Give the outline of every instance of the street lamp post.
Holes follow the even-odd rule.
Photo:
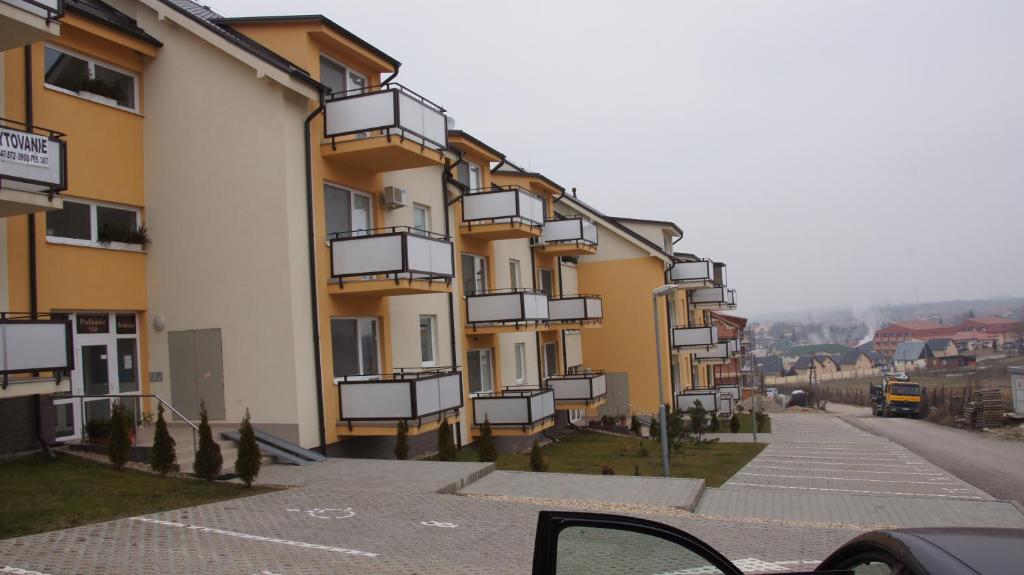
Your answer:
[[[670,477],[669,458],[667,410],[664,399],[663,368],[660,346],[660,330],[659,326],[658,301],[659,297],[673,292],[679,289],[679,285],[667,284],[653,290],[652,295],[656,354],[659,398],[659,415],[663,473],[664,477]]]

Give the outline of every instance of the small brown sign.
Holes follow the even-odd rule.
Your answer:
[[[135,334],[137,329],[136,324],[136,314],[116,314],[116,334]]]
[[[109,314],[76,314],[77,333],[82,334],[96,334],[109,333]]]

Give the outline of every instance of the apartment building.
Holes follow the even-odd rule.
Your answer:
[[[933,338],[953,335],[958,329],[954,327],[927,321],[902,321],[891,323],[876,331],[873,338],[874,350],[887,358],[892,359],[899,344],[905,341],[914,340],[925,340]]]

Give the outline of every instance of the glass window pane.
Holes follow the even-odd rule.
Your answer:
[[[329,88],[332,93],[346,91],[346,72],[345,68],[332,61],[322,57],[320,59],[320,82]]]
[[[468,186],[469,184],[469,166],[464,162],[460,163],[456,166],[456,179],[458,182]]]
[[[557,344],[552,343],[544,344],[545,360],[545,376],[551,376],[556,375],[558,366],[558,351]]]
[[[492,374],[491,355],[490,350],[481,350],[480,357],[480,372],[481,376],[480,387],[481,391],[489,392],[493,389],[492,380]]]
[[[335,233],[351,231],[351,192],[347,190],[328,185],[325,185],[325,194],[326,230],[328,235]]]
[[[366,195],[357,193],[353,195],[353,209],[351,226],[353,230],[367,230],[372,228],[372,222],[371,209],[372,205],[370,197]]]
[[[332,318],[331,323],[332,351],[334,376],[339,377],[359,374],[359,365],[357,331],[357,323],[356,319]]]
[[[469,254],[461,254],[462,270],[463,288],[466,295],[473,295],[477,293],[476,287],[477,283],[475,278],[476,272],[476,258]]]
[[[65,201],[61,210],[48,211],[46,215],[47,235],[51,237],[59,237],[84,240],[91,240],[91,209],[90,205],[69,201]]]
[[[96,210],[97,226],[97,241],[102,242],[132,242],[132,235],[137,229],[137,219],[135,211],[102,206],[97,206]]]
[[[649,534],[619,529],[577,526],[569,526],[559,532],[557,542],[556,573],[695,573],[714,575],[724,573],[719,567],[683,545]]]
[[[480,167],[474,164],[469,164],[469,168],[468,172],[469,178],[468,184],[471,189],[479,189],[481,186],[481,171]]]
[[[421,359],[423,363],[431,363],[435,362],[434,347],[434,318],[431,316],[420,316],[420,331]]]
[[[512,289],[516,289],[520,288],[521,284],[520,277],[520,262],[515,259],[510,259],[509,265],[510,267],[510,286]]]
[[[135,110],[135,80],[133,76],[110,69],[100,64],[94,65],[95,77],[89,90],[102,96],[116,100],[119,106]]]
[[[366,86],[366,79],[355,72],[349,71],[348,78],[348,88],[351,92],[351,94],[358,94],[363,92]]]
[[[429,231],[429,209],[424,206],[415,205],[413,208],[413,227],[418,230]]]
[[[118,380],[119,385],[118,392],[123,393],[135,392],[139,391],[139,386],[137,374],[136,339],[117,339],[117,358]]]
[[[58,438],[66,437],[75,435],[74,422],[74,417],[75,403],[54,404],[55,414],[55,437]]]
[[[549,296],[553,296],[553,275],[551,269],[540,269],[539,271],[541,287],[541,291]]]
[[[82,371],[84,394],[89,395],[104,395],[110,393],[109,387],[108,352],[106,345],[82,346]]]
[[[525,344],[521,343],[515,343],[515,360],[516,378],[519,382],[524,380],[525,366]]]
[[[45,52],[45,82],[50,85],[56,86],[70,91],[77,92],[87,85],[89,78],[89,69],[88,62],[80,58],[46,47]]]
[[[380,372],[378,364],[377,323],[375,319],[359,319],[359,326],[360,348],[362,364],[362,374],[375,374]]]

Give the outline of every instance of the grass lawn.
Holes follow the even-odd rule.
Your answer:
[[[254,487],[247,489],[239,485],[203,482],[177,478],[165,478],[141,472],[127,470],[118,472],[107,466],[71,456],[60,454],[52,461],[39,454],[0,463],[0,475],[3,479],[3,494],[0,506],[0,539],[72,527],[85,524],[196,505],[267,492],[267,488]]]
[[[660,446],[657,442],[633,437],[619,437],[587,432],[575,432],[558,442],[544,446],[544,454],[550,463],[549,472],[590,474],[600,474],[603,464],[612,467],[617,475],[633,475],[637,467],[641,476],[661,476]],[[673,477],[704,479],[708,487],[718,487],[728,479],[764,448],[764,444],[720,442],[700,447],[686,446],[682,453],[670,453],[671,471]],[[518,471],[529,471],[529,454],[502,454],[498,457],[497,468],[501,470]],[[459,461],[477,461],[477,452],[464,448],[458,455]]]
[[[736,415],[740,418],[740,429],[739,433],[752,433],[753,429],[752,421],[753,417],[751,413],[744,413]],[[724,418],[720,420],[720,426],[719,433],[729,433],[729,420]],[[759,430],[759,433],[771,433],[771,418],[769,415],[768,418],[764,425],[764,429]]]

